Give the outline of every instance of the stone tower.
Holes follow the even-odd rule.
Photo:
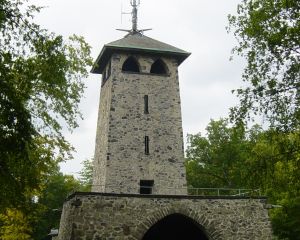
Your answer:
[[[154,240],[163,239],[182,240],[186,239],[195,240],[222,240],[237,239],[272,240],[272,234],[265,197],[227,196],[195,196],[187,195],[184,162],[182,125],[178,76],[178,67],[190,54],[180,49],[147,37],[137,30],[137,17],[136,0],[132,0],[133,10],[133,27],[124,38],[104,46],[91,73],[102,74],[102,81],[94,163],[94,178],[92,192],[77,192],[70,195],[64,204],[57,240]]]
[[[92,72],[102,74],[102,82],[94,163],[94,172],[93,191],[100,192],[170,194],[170,193],[185,194],[186,190],[181,112],[178,76],[178,66],[191,54],[187,52],[169,45],[147,37],[138,31],[131,31],[123,38],[105,45],[98,58]]]

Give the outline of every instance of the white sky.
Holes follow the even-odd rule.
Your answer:
[[[230,91],[242,85],[241,79],[243,60],[236,57],[234,61],[229,61],[231,50],[236,43],[232,33],[228,34],[225,28],[228,24],[227,15],[236,12],[236,7],[240,0],[142,0],[139,9],[139,28],[153,28],[153,30],[144,34],[148,36],[167,43],[192,53],[192,54],[179,68],[182,108],[183,127],[185,139],[188,133],[194,133],[203,132],[210,120],[228,116],[229,108],[237,102],[236,97]],[[58,34],[68,36],[73,34],[82,35],[92,47],[92,55],[94,59],[98,56],[104,44],[122,38],[125,33],[114,30],[118,28],[131,28],[130,15],[124,15],[121,23],[121,8],[123,4],[123,11],[131,11],[129,0],[34,0],[30,2],[47,7],[37,16],[36,21],[44,27]],[[94,150],[101,79],[101,75],[90,75],[86,82],[87,89],[81,107],[85,119],[79,122],[80,127],[72,133],[65,133],[66,137],[73,145],[77,151],[74,155],[75,159],[61,165],[62,172],[75,175],[82,167],[80,163],[87,158],[93,157]]]

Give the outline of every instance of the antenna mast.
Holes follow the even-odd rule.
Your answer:
[[[137,17],[138,10],[137,8],[140,4],[140,0],[138,0],[138,3],[137,0],[131,0],[131,6],[133,7],[132,14],[132,30],[133,32],[137,32],[137,27],[138,15]]]
[[[128,32],[132,34],[137,33],[143,33],[144,31],[148,31],[153,29],[146,29],[138,30],[138,7],[140,4],[140,0],[130,0],[130,3],[132,7],[133,8],[131,13],[123,12],[121,13],[124,14],[131,14],[132,16],[132,29],[130,30],[120,29],[118,29],[116,30]]]

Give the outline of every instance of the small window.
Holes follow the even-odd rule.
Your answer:
[[[108,64],[107,70],[106,79],[108,79],[110,77],[111,73],[111,60]]]
[[[149,155],[149,143],[150,139],[149,141],[149,136],[145,136],[145,154],[148,155]]]
[[[149,110],[148,99],[149,99],[148,95],[145,95],[144,98],[144,112],[145,114],[149,114]]]
[[[106,69],[104,69],[102,75],[102,84],[103,86],[106,80]]]
[[[129,57],[124,63],[122,67],[122,71],[129,72],[135,72],[139,73],[140,71],[138,63],[134,57]]]
[[[152,194],[152,190],[154,185],[154,180],[140,180],[140,194]]]
[[[102,82],[101,86],[105,86],[104,85],[110,76],[111,74],[111,62],[110,60],[106,68],[103,70],[102,75]]]
[[[167,74],[167,68],[165,63],[160,59],[156,60],[152,65],[151,68],[150,73],[155,74]]]

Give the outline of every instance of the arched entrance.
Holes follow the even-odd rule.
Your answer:
[[[144,236],[142,240],[166,240],[170,239],[175,240],[209,240],[205,233],[203,228],[196,222],[190,218],[185,216],[181,214],[172,214],[165,217],[159,221],[148,230]]]

